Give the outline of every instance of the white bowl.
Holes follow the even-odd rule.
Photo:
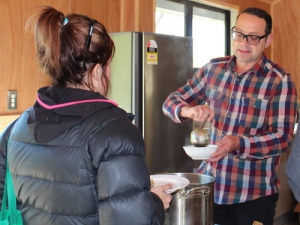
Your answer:
[[[211,155],[212,154],[216,151],[219,146],[215,145],[209,145],[206,147],[196,147],[193,145],[189,145],[191,146],[185,146],[183,147],[187,155],[191,157],[192,159],[196,160],[200,160],[209,159]]]

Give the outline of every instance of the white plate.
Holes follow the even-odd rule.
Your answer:
[[[186,178],[175,175],[171,175],[163,174],[161,175],[150,175],[150,180],[151,178],[154,182],[154,186],[160,186],[171,183],[173,186],[173,188],[166,191],[164,191],[168,194],[175,192],[177,190],[185,187],[190,183],[188,179]]]
[[[216,145],[209,145],[206,147],[196,147],[193,145],[189,145],[191,146],[185,146],[183,147],[187,155],[189,155],[192,159],[197,160],[202,160],[209,159],[211,155],[212,154],[217,150],[218,146]]]

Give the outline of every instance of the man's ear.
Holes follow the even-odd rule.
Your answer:
[[[101,80],[102,72],[102,66],[98,63],[97,63],[94,68],[92,72],[92,78],[96,80],[94,81],[99,81]]]
[[[266,39],[266,43],[265,48],[269,47],[271,44],[273,40],[273,34],[269,34]]]

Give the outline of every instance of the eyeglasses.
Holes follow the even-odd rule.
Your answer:
[[[240,32],[233,30],[235,28],[234,26],[231,30],[231,35],[234,41],[241,42],[242,42],[245,37],[247,41],[250,45],[258,45],[261,39],[265,38],[269,35],[266,34],[262,36],[252,35],[246,35]]]

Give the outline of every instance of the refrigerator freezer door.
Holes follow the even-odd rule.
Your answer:
[[[142,132],[145,140],[146,152],[145,159],[151,174],[165,172],[193,172],[193,162],[191,158],[186,155],[183,146],[190,145],[189,136],[192,129],[192,122],[188,121],[183,124],[177,124],[163,114],[162,109],[162,105],[167,96],[185,83],[193,75],[192,38],[187,38],[136,32],[110,33],[116,47],[116,52],[111,64],[111,83],[112,87],[110,92],[108,98],[117,102],[121,108],[136,115],[134,123]]]
[[[128,112],[133,112],[132,99],[133,86],[132,81],[132,60],[133,56],[132,49],[132,32],[123,32],[121,33],[114,33],[110,34],[114,42],[116,49],[115,55],[111,63],[111,76],[110,80],[111,84],[111,90],[108,95],[108,98],[117,102],[119,107],[123,109]]]
[[[142,99],[142,72],[143,64],[141,44],[142,38],[142,34],[135,32],[119,32],[117,33],[111,33],[110,35],[115,45],[116,51],[111,63],[111,76],[110,80],[111,84],[111,90],[108,95],[108,98],[118,103],[118,106],[128,112],[133,113],[136,117],[133,122],[142,132],[142,108],[143,104]]]

